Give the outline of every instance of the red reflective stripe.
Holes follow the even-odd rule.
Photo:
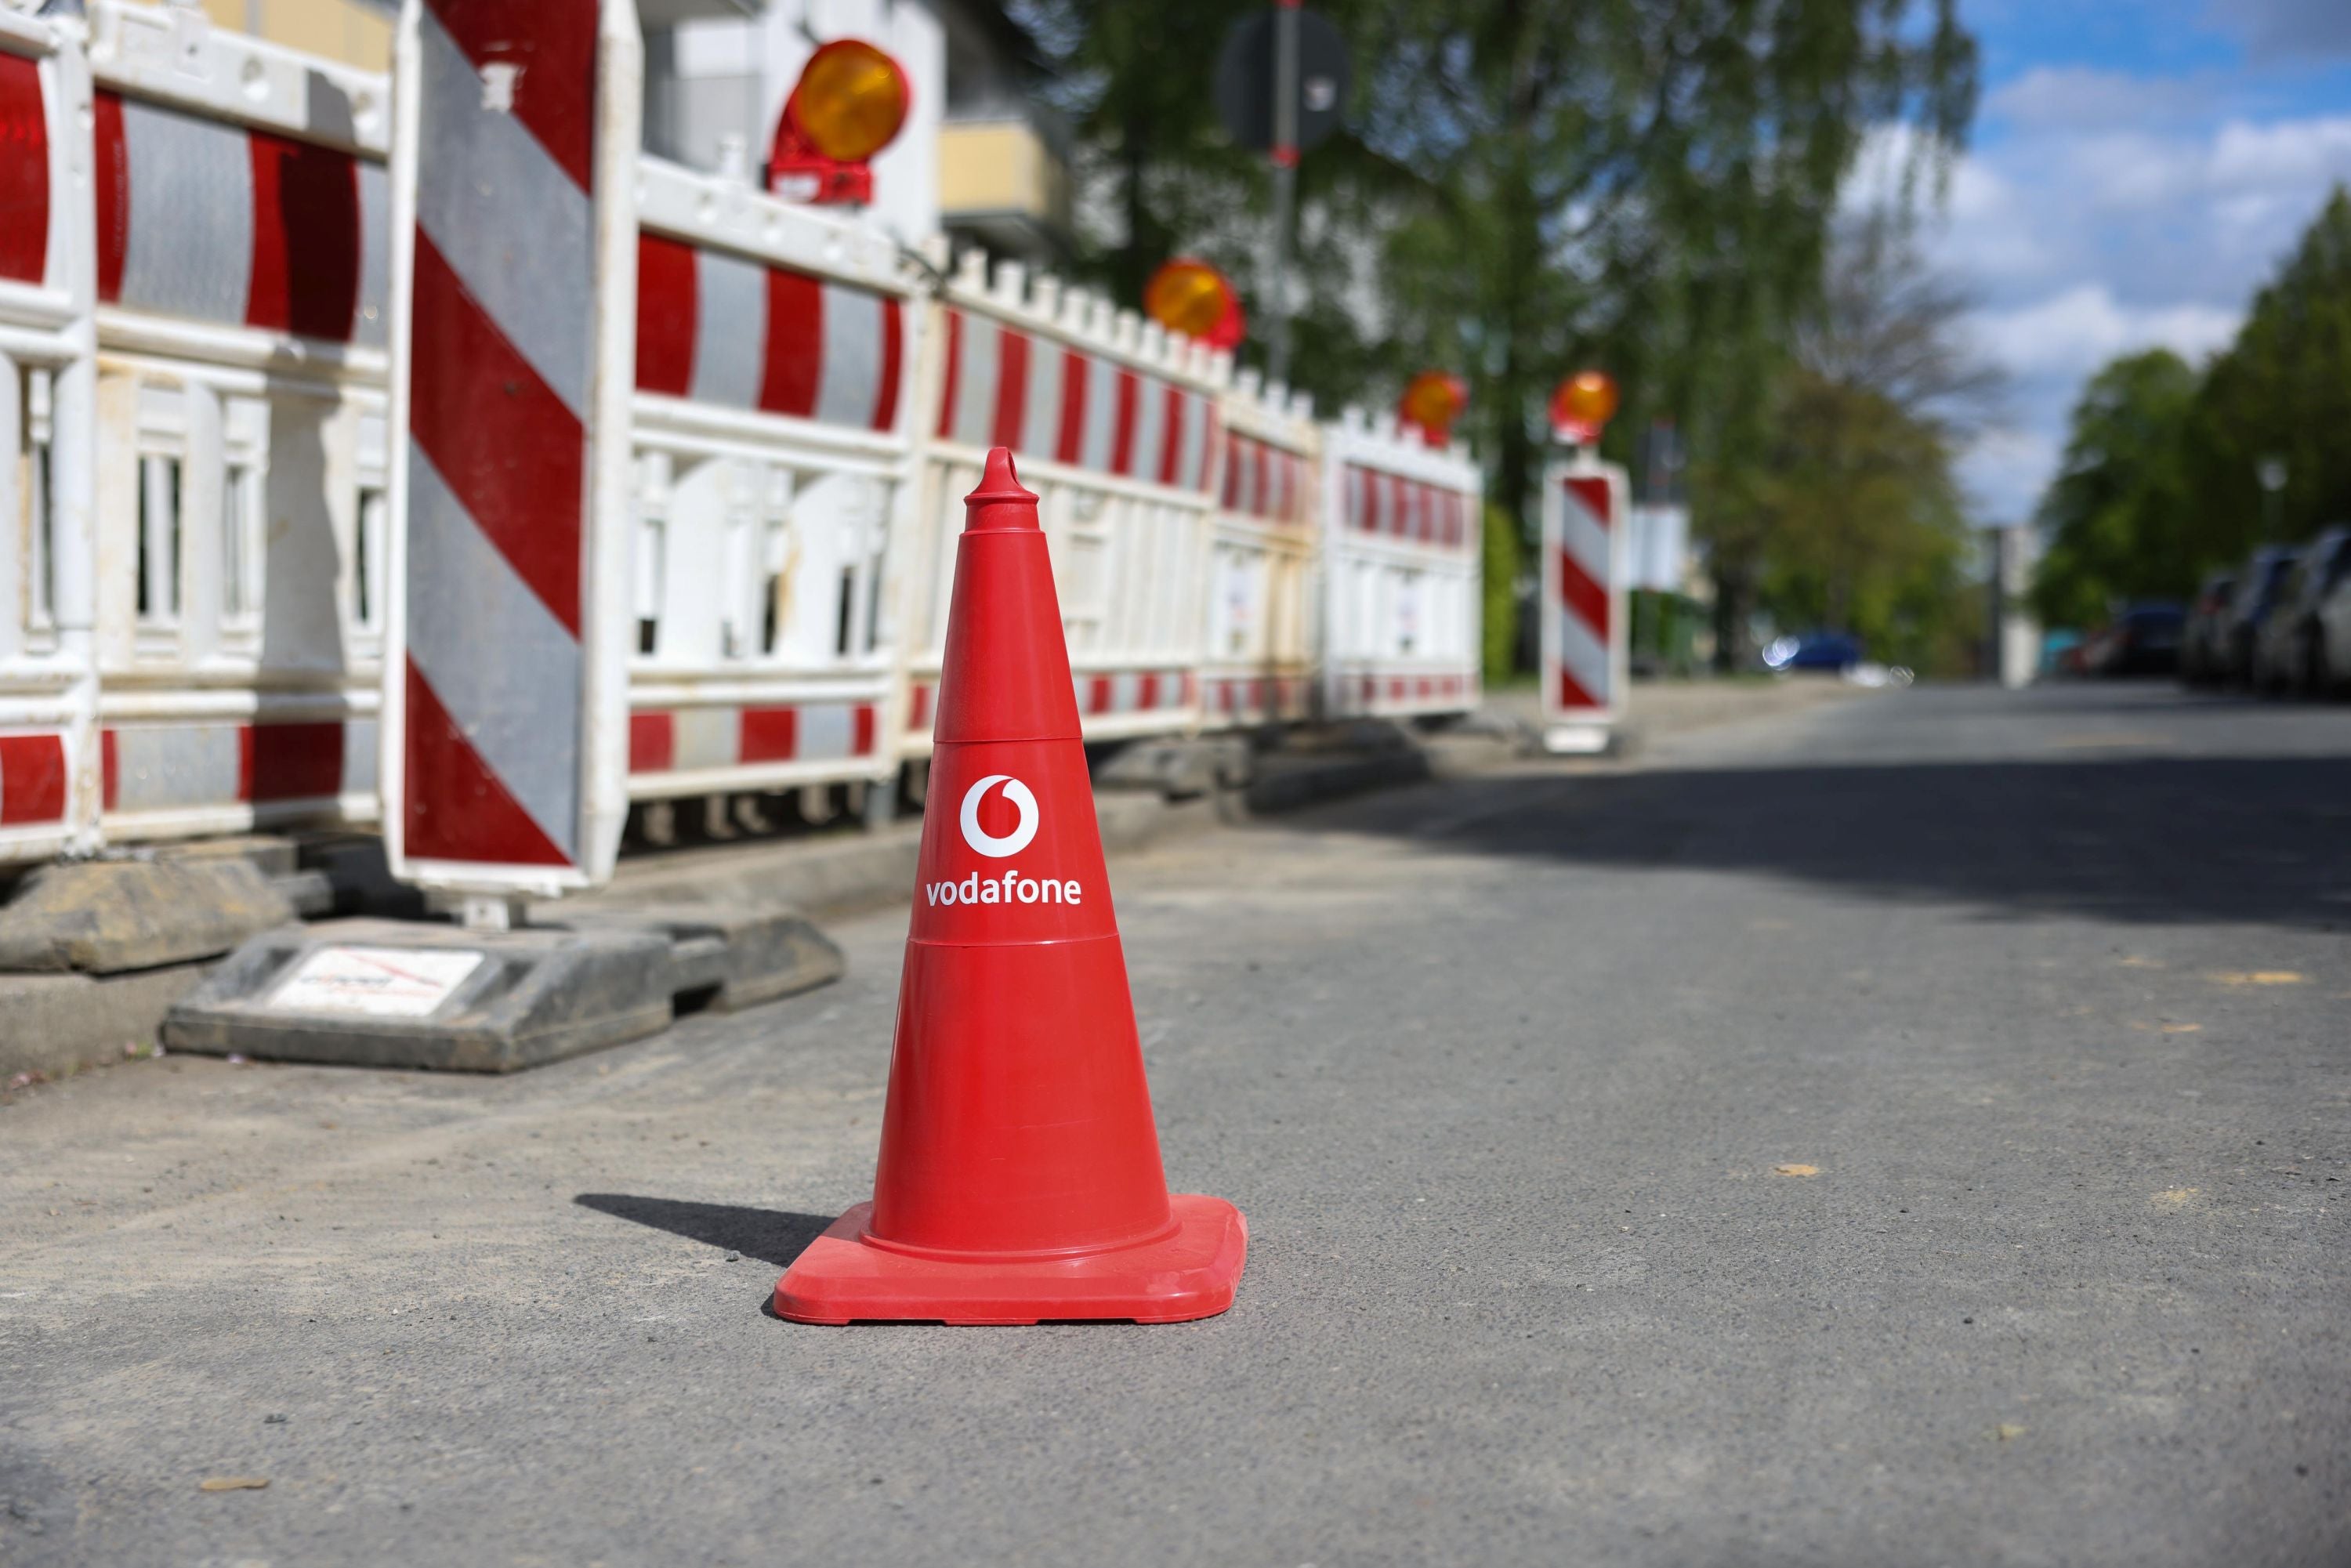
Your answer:
[[[641,231],[639,235],[634,383],[639,391],[679,396],[687,395],[691,385],[698,304],[695,251],[689,244]]]
[[[100,736],[101,785],[101,808],[105,810],[115,810],[119,801],[120,765],[116,729],[105,728]]]
[[[1108,711],[1112,702],[1112,682],[1109,677],[1097,675],[1090,678],[1088,699],[1086,712],[1097,714]]]
[[[1129,476],[1132,471],[1140,379],[1134,371],[1117,371],[1115,426],[1111,465],[1112,473]]]
[[[903,356],[903,304],[896,297],[883,296],[880,301],[882,312],[882,357],[875,402],[869,427],[879,432],[892,432],[896,425]]]
[[[962,329],[962,314],[956,310],[948,309],[943,312],[945,322],[945,367],[942,382],[942,393],[937,423],[935,434],[939,440],[952,437],[952,421],[959,386]]]
[[[112,92],[99,91],[94,95],[94,187],[96,214],[97,285],[99,299],[109,302],[119,301],[126,260],[130,216],[129,168],[121,99]]]
[[[246,132],[253,185],[252,252],[245,319],[248,326],[333,341],[349,341],[357,317],[361,271],[361,222],[357,162],[350,154],[255,131]]]
[[[1061,419],[1055,455],[1060,462],[1076,464],[1081,456],[1089,382],[1090,357],[1074,350],[1063,350]]]
[[[874,748],[877,725],[877,712],[873,705],[859,705],[854,711],[854,735],[852,754],[861,756],[871,754]]]
[[[1600,528],[1606,529],[1612,527],[1610,486],[1605,478],[1570,478],[1564,481],[1567,490],[1580,501]]]
[[[256,802],[324,799],[340,795],[343,787],[344,732],[340,721],[256,725],[246,729],[243,748],[246,760],[240,797]]]
[[[49,215],[48,150],[42,89],[37,63],[23,57],[0,52],[0,276],[37,284],[44,280]],[[6,821],[5,807],[0,807],[0,821]]]
[[[797,709],[790,706],[761,708],[747,707],[740,710],[738,728],[738,763],[792,761],[797,748]]]
[[[919,731],[928,726],[931,716],[932,687],[925,683],[913,685],[910,695],[908,722],[909,732]]]
[[[1255,503],[1253,509],[1258,516],[1265,517],[1272,515],[1271,476],[1275,454],[1267,443],[1253,442],[1253,482]]]
[[[1019,449],[1024,417],[1030,340],[1026,334],[1008,327],[998,330],[998,377],[995,402],[995,418],[990,444]]]
[[[1569,672],[1562,668],[1558,673],[1561,707],[1568,709],[1597,707],[1601,706],[1575,679]]]
[[[1218,426],[1214,402],[1204,398],[1198,401],[1200,417],[1206,422],[1205,437],[1202,443],[1199,472],[1192,482],[1204,491],[1208,486],[1216,447]]]
[[[814,413],[820,384],[822,357],[822,284],[816,277],[770,267],[767,275],[767,317],[764,372],[758,405],[767,412],[805,417]]]
[[[476,68],[495,61],[517,65],[512,112],[582,192],[591,189],[597,29],[600,0],[426,0],[426,8]]]
[[[67,795],[67,773],[63,738],[56,735],[0,737],[0,827],[63,820]]]
[[[628,769],[631,773],[671,771],[674,765],[674,716],[667,712],[632,714],[630,718]]]
[[[1140,710],[1154,710],[1157,706],[1160,676],[1155,673],[1144,674],[1139,678],[1137,706]]]
[[[1605,588],[1591,577],[1573,556],[1563,550],[1559,553],[1561,599],[1567,611],[1591,630],[1604,646],[1609,633],[1609,601]]]
[[[1175,485],[1178,480],[1188,400],[1180,389],[1171,385],[1166,388],[1162,430],[1162,452],[1157,480],[1164,485]]]
[[[432,789],[408,789],[404,803],[403,826],[405,853],[421,859],[481,862],[566,865],[570,862],[545,834],[475,749],[412,660],[405,671],[404,777],[410,780],[431,779]]]
[[[580,568],[584,432],[580,423],[498,330],[420,227],[415,235],[412,364],[412,435],[476,526],[570,634],[580,636]]]
[[[1242,446],[1247,438],[1234,434],[1228,437],[1228,449],[1220,504],[1224,510],[1238,511],[1238,478]]]

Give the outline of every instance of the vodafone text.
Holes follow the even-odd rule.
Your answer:
[[[1017,867],[998,875],[972,873],[959,882],[925,883],[924,887],[929,904],[1078,904],[1081,902],[1081,886],[1076,880],[1038,879],[1021,876]]]

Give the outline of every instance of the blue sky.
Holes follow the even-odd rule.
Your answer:
[[[1983,522],[2022,520],[2056,465],[2068,412],[2086,376],[2113,355],[2160,343],[2199,360],[2229,342],[2249,301],[2337,182],[2351,183],[2351,0],[1960,0],[1981,50],[1983,92],[1975,131],[1928,242],[1930,255],[1974,292],[1979,305],[1970,323],[1980,349],[2012,377],[2008,427],[1988,434],[1967,456],[1963,471]]]

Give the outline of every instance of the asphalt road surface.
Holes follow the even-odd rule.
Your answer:
[[[1625,769],[1544,765],[1173,842],[1113,868],[1171,1179],[1237,1200],[1251,1222],[1249,1267],[1229,1315],[1187,1326],[802,1328],[763,1311],[778,1271],[831,1216],[869,1191],[903,913],[842,925],[852,977],[825,992],[503,1081],[168,1060],[94,1073],[0,1108],[0,1559],[13,1563],[977,1563],[2344,1564],[2351,1545],[2351,709],[2248,705],[2142,685],[2027,693],[1916,689],[1671,739]]]

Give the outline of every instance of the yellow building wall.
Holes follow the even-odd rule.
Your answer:
[[[940,209],[949,215],[966,213],[1014,213],[1059,221],[1066,205],[1065,172],[1034,130],[1023,120],[952,122],[942,127],[938,138]]]
[[[203,8],[214,25],[340,63],[372,71],[390,71],[394,30],[390,16],[357,0],[204,0]]]

